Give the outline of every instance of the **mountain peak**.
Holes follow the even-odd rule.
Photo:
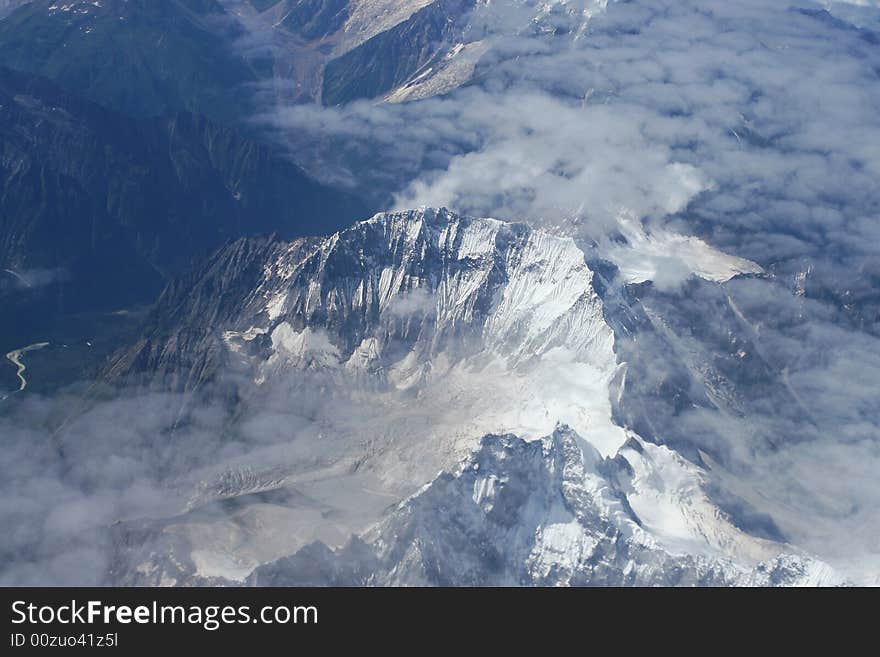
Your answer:
[[[750,567],[720,555],[696,556],[667,549],[645,530],[613,480],[603,473],[603,462],[594,462],[582,451],[583,441],[572,429],[560,424],[551,435],[529,442],[513,434],[485,434],[476,450],[454,471],[441,473],[428,485],[402,503],[373,529],[336,551],[319,544],[254,570],[247,582],[253,585],[287,586],[308,584],[484,586],[537,585],[797,585],[833,584],[842,581],[826,564],[801,556],[782,553]]]

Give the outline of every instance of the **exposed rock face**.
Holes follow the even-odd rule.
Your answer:
[[[418,11],[401,23],[382,33],[377,35],[329,62],[324,71],[322,98],[323,104],[334,105],[362,98],[374,98],[406,84],[418,73],[424,73],[432,64],[437,65],[461,37],[466,26],[469,13],[476,4],[473,0],[436,0]]]
[[[326,239],[285,242],[241,241],[220,252],[193,278],[166,290],[153,318],[154,332],[120,356],[108,372],[114,380],[137,380],[140,376],[178,391],[196,392],[215,380],[216,372],[237,372],[234,397],[259,395],[285,381],[290,394],[306,385],[304,371],[316,386],[329,377],[335,390],[349,391],[352,386],[390,395],[404,408],[403,394],[429,398],[439,410],[463,395],[484,420],[457,426],[452,433],[471,444],[482,433],[501,426],[540,436],[561,419],[575,427],[610,454],[626,439],[612,423],[606,386],[617,370],[612,334],[604,319],[601,300],[592,285],[593,274],[575,242],[516,224],[462,217],[441,209],[380,214]]]
[[[437,364],[430,361],[443,354],[453,363],[463,358],[502,358],[509,367],[525,367],[562,349],[604,371],[614,368],[613,337],[603,319],[601,301],[592,286],[592,274],[575,242],[516,224],[458,216],[443,209],[380,214],[323,240],[305,239],[288,243],[245,239],[222,250],[200,272],[166,290],[155,314],[155,332],[135,350],[138,354],[151,353],[144,369],[178,373],[174,383],[203,380],[182,371],[197,353],[203,354],[214,344],[219,358],[256,353],[265,356],[246,359],[264,377],[267,369],[302,366],[305,358],[320,357],[326,365],[375,374],[401,388],[423,380]],[[140,356],[129,352],[115,371],[137,373]],[[192,336],[198,337],[190,350],[180,350]]]

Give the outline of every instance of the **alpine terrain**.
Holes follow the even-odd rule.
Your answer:
[[[880,6],[871,0],[0,0],[0,527],[0,586],[880,586],[880,89]]]
[[[514,584],[826,584],[844,581],[833,569],[783,542],[747,534],[708,495],[709,472],[666,447],[652,443],[616,421],[611,397],[625,397],[626,387],[597,273],[573,239],[495,220],[464,218],[441,208],[381,214],[327,238],[286,242],[246,239],[228,246],[185,285],[166,290],[153,315],[154,332],[117,357],[106,377],[137,383],[142,377],[193,398],[219,396],[241,408],[224,426],[230,437],[273,426],[262,449],[203,472],[186,486],[190,496],[183,516],[114,528],[114,543],[119,546],[111,581],[147,585],[200,583],[509,585]],[[232,505],[231,515],[217,513],[216,505]]]

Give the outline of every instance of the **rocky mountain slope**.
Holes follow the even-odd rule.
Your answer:
[[[619,415],[627,390],[606,302],[614,302],[598,262],[591,265],[574,241],[515,224],[459,216],[444,209],[380,214],[328,238],[293,241],[243,240],[218,253],[201,272],[165,291],[146,338],[119,355],[107,375],[119,381],[142,381],[236,408],[225,430],[228,441],[239,442],[256,430],[264,447],[193,475],[182,484],[193,491],[185,514],[146,528],[138,524],[118,528],[121,546],[146,531],[148,547],[125,547],[116,558],[113,577],[128,583],[242,582],[249,572],[257,584],[782,584],[843,581],[828,566],[799,554],[777,530],[764,528],[742,499],[723,508],[699,449],[691,462],[667,447],[643,440]],[[232,517],[206,510],[236,500]],[[162,556],[173,542],[174,560]]]
[[[194,115],[179,114],[163,119],[135,120],[83,100],[42,79],[0,67],[0,267],[24,276],[6,292],[23,297],[46,293],[39,281],[55,285],[49,298],[39,297],[39,312],[49,317],[54,312],[93,308],[116,309],[127,304],[152,301],[170,277],[182,273],[196,256],[209,253],[224,242],[248,234],[275,232],[291,237],[333,230],[367,213],[360,203],[343,192],[320,185],[273,148],[245,139],[231,130]],[[58,273],[51,281],[45,276],[28,281],[28,272]]]
[[[745,536],[726,524],[723,517],[702,518],[683,509],[681,517],[694,523],[679,527],[678,544],[652,525],[663,510],[657,505],[635,511],[632,504],[655,492],[640,471],[648,465],[651,479],[664,477],[662,451],[633,439],[613,460],[605,459],[567,427],[558,427],[550,436],[529,443],[511,434],[484,436],[478,449],[452,473],[442,473],[421,491],[405,501],[368,533],[334,552],[321,543],[310,544],[293,555],[256,569],[247,582],[257,586],[324,585],[347,586],[384,585],[455,586],[616,586],[833,585],[843,582],[825,563],[791,555],[775,554],[772,545]],[[719,532],[702,544],[687,533],[708,530]],[[700,500],[696,487],[680,502],[696,505]],[[766,558],[750,567],[741,560],[751,550],[753,558]],[[739,563],[723,555],[722,547],[737,553]],[[709,549],[711,538],[721,538],[714,553]]]
[[[15,528],[0,545],[1,583],[446,585],[766,585],[878,583],[880,488],[876,486],[880,309],[875,230],[876,47],[878,13],[863,3],[555,0],[114,0],[64,2],[0,0],[0,346],[0,435],[4,437],[3,524]],[[374,207],[416,208],[424,203],[461,208],[402,210],[368,217]],[[350,191],[319,183],[292,161]]]
[[[498,41],[527,34],[581,35],[590,16],[605,5],[604,0],[567,0],[548,3],[519,0],[510,8],[514,18],[498,26],[493,5],[472,0],[321,0],[173,0],[163,3],[128,0],[110,0],[97,4],[81,1],[61,5],[45,0],[8,6],[8,17],[0,25],[0,54],[8,67],[43,75],[103,105],[139,116],[152,116],[175,111],[193,111],[223,123],[245,125],[244,119],[273,105],[317,100],[331,106],[363,99],[405,101],[445,93],[478,78],[480,66],[492,66],[494,55],[486,56]]]
[[[441,62],[450,49],[459,42],[475,3],[471,0],[438,0],[427,5],[399,24],[373,37],[329,62],[325,68],[321,98],[324,104],[333,105],[364,98],[375,98],[407,85],[415,78],[429,74],[431,67]]]
[[[100,2],[79,1],[60,3],[49,0],[34,0],[23,5],[0,22],[0,60],[7,67],[47,77],[66,89],[112,109],[140,118],[185,111],[201,114],[225,124],[235,123],[255,111],[249,86],[260,78],[254,66],[232,47],[242,30],[215,0],[104,0]]]
[[[282,376],[288,371],[313,368],[375,382],[394,390],[411,390],[451,376],[464,378],[473,367],[494,375],[518,369],[530,375],[516,385],[539,386],[543,362],[561,368],[570,360],[587,385],[608,380],[614,372],[613,336],[603,319],[601,301],[592,286],[592,273],[572,240],[489,219],[470,219],[442,210],[426,210],[381,214],[326,239],[271,243],[250,240],[231,245],[191,279],[164,292],[151,321],[156,328],[139,344],[122,354],[108,374],[124,381],[144,371],[155,384],[158,373],[172,389],[191,392],[206,384],[224,368],[243,368],[249,379],[258,383]],[[537,408],[520,408],[510,420],[547,426]],[[562,418],[587,432],[587,410],[580,411],[584,416]]]

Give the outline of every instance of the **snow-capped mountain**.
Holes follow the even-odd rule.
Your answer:
[[[0,584],[554,584],[877,584],[880,571],[880,405],[880,270],[877,266],[878,90],[880,15],[876,2],[713,0],[0,0],[0,339],[8,356],[0,370],[1,524],[13,528],[0,543]]]
[[[613,584],[837,582],[831,570],[780,541],[748,535],[710,497],[706,471],[667,447],[649,443],[619,423],[627,367],[615,352],[615,333],[606,316],[607,281],[591,267],[575,241],[521,225],[459,216],[443,209],[383,213],[324,239],[238,241],[219,253],[202,271],[166,292],[154,315],[155,333],[119,357],[109,373],[119,379],[145,374],[191,395],[231,400],[236,409],[228,430],[231,442],[256,431],[266,446],[202,470],[179,484],[191,491],[184,515],[147,526],[122,527],[114,579],[130,583],[242,582],[254,568],[257,583],[316,581],[331,583]],[[204,511],[223,501],[237,500],[231,517]],[[383,511],[406,500],[382,520]]]
[[[455,385],[469,394],[476,379],[490,380],[517,400],[516,404],[493,405],[493,414],[510,427],[537,435],[553,427],[547,423],[563,419],[610,451],[621,443],[621,433],[609,425],[610,406],[591,407],[589,389],[606,385],[616,368],[612,346],[613,336],[603,319],[601,301],[592,286],[592,274],[574,241],[495,220],[461,218],[442,209],[378,215],[311,248],[294,243],[270,262],[248,300],[248,315],[257,320],[224,332],[224,340],[234,354],[247,354],[247,345],[260,336],[270,355],[254,363],[258,383],[287,369],[319,366],[332,370],[344,370],[361,379],[364,375],[399,393]]]
[[[694,490],[674,500],[686,487],[680,487],[664,502],[657,498],[649,513],[639,517],[631,501],[660,492],[643,478],[646,464],[652,478],[691,476],[689,487],[698,483],[682,464],[670,465],[654,447],[648,452],[636,439],[613,460],[605,459],[567,427],[560,426],[549,436],[529,443],[511,434],[484,436],[478,449],[452,473],[442,473],[425,488],[402,503],[373,529],[335,552],[316,542],[292,556],[256,569],[247,582],[253,585],[425,585],[430,586],[667,585],[834,585],[842,582],[832,569],[812,559],[774,553],[773,546],[741,534],[719,517],[699,519],[700,494]],[[736,544],[740,562],[706,549],[713,538],[723,537],[729,548]],[[669,511],[668,526],[685,519],[674,538],[650,524]],[[705,541],[693,540],[709,527],[719,533]],[[741,556],[750,552],[753,559],[767,558],[748,567]]]
[[[326,239],[288,242],[244,240],[230,246],[193,279],[165,292],[152,323],[163,327],[121,355],[108,372],[111,378],[133,380],[140,374],[187,393],[216,392],[218,386],[232,385],[243,406],[262,407],[277,395],[303,400],[315,389],[325,390],[326,399],[309,411],[335,439],[303,437],[322,458],[364,460],[364,442],[371,451],[361,471],[375,471],[387,489],[406,494],[468,454],[481,434],[510,429],[534,438],[546,434],[560,421],[568,423],[609,455],[626,440],[622,430],[612,423],[607,388],[617,369],[611,332],[603,318],[602,303],[592,286],[593,274],[573,240],[494,220],[459,217],[442,209],[380,214]]]

